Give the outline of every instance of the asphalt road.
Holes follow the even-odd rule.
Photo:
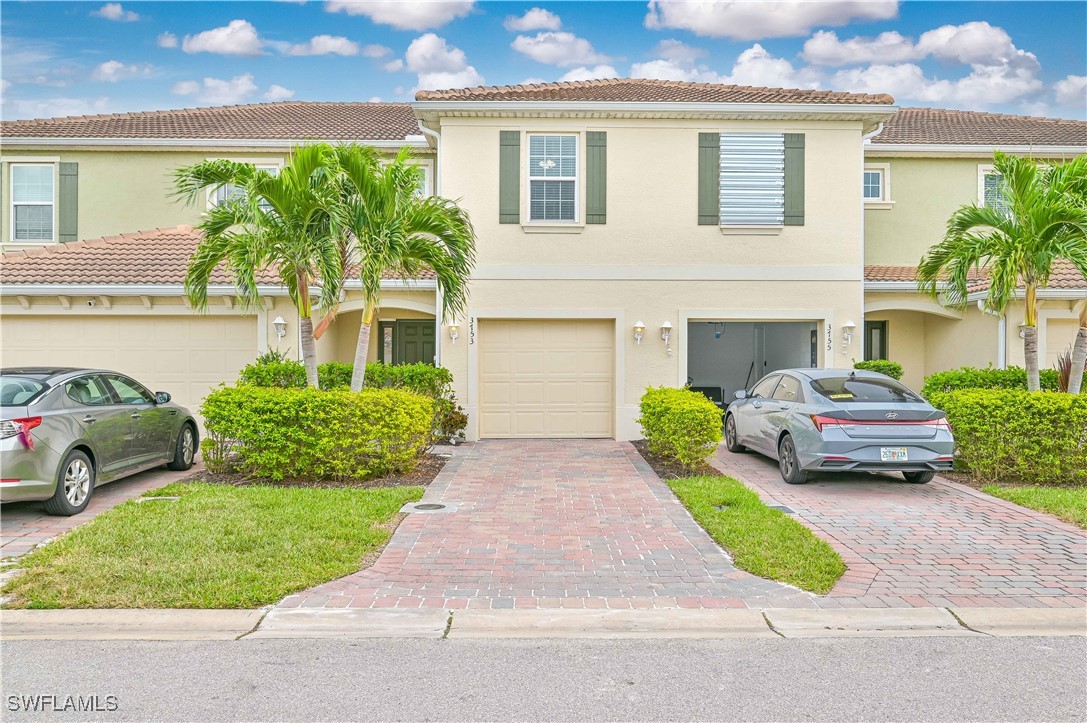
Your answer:
[[[882,720],[1087,721],[1087,640],[1080,638],[927,638],[881,639],[556,641],[378,640],[246,640],[226,642],[123,642],[7,641],[2,644],[3,720],[390,720]],[[97,696],[100,708],[116,702],[115,712],[30,714],[12,710],[33,695],[57,695],[50,707],[63,707],[65,695]]]

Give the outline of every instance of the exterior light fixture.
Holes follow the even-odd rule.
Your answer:
[[[287,323],[282,316],[277,316],[272,323],[278,338],[283,339],[286,334]]]
[[[666,320],[661,326],[661,339],[665,342],[666,346],[670,343],[671,332],[673,327],[670,322]]]
[[[725,322],[714,322],[714,339],[720,339],[724,333],[725,327]]]
[[[448,332],[452,343],[455,344],[455,343],[459,336],[459,324],[455,321],[447,326]]]
[[[633,326],[634,337],[636,344],[640,344],[645,332],[645,324],[640,320]]]
[[[1018,335],[1020,339],[1025,339],[1026,335],[1026,324],[1027,323],[1023,322],[1018,325],[1019,332],[1018,330]]]
[[[854,333],[857,327],[855,323],[851,320],[846,322],[842,325],[843,341],[843,349],[848,349],[852,341]]]

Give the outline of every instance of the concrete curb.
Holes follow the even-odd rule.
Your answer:
[[[1024,636],[1087,636],[1087,609],[1002,608],[794,609],[715,609],[561,610],[327,609],[232,610],[0,610],[0,636],[6,640],[199,640],[408,637],[438,639],[501,639],[778,638]]]
[[[264,610],[105,609],[86,610],[0,610],[0,637],[8,640],[233,640],[253,630],[265,614]]]

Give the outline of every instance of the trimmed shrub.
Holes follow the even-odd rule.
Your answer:
[[[1087,395],[1073,395],[1051,392],[1030,393],[1023,390],[988,389],[965,389],[946,392],[934,392],[928,399],[933,405],[945,411],[954,433],[957,447],[956,468],[982,481],[1016,481],[1062,485],[1087,484]]]
[[[684,388],[650,387],[642,397],[640,405],[641,415],[638,422],[641,426],[650,452],[657,456],[674,461],[687,468],[693,469],[705,463],[722,439],[722,414],[720,409],[704,395]]]
[[[349,389],[350,387],[353,370],[353,365],[334,361],[325,363],[318,365],[318,383],[320,388],[328,390],[345,389]]]
[[[435,401],[425,396],[399,389],[369,389],[358,392],[242,386],[222,387],[209,394],[201,408],[208,436],[202,446],[206,466],[213,472],[239,471],[261,479],[278,481],[288,478],[330,480],[363,479],[412,470],[418,457],[429,447],[434,415]]]
[[[1000,389],[1027,390],[1026,369],[1013,366],[1005,369],[963,367],[959,369],[944,371],[926,377],[921,394],[927,399],[931,393],[944,392],[960,389]],[[1040,369],[1040,380],[1042,391],[1058,391],[1057,371],[1051,369]]]
[[[306,384],[304,364],[300,361],[284,358],[277,358],[273,355],[267,354],[243,368],[237,382],[242,385],[261,387],[294,388],[304,388]],[[321,389],[345,389],[350,387],[353,365],[336,362],[327,362],[318,366],[318,384]]]
[[[868,360],[864,361],[855,361],[853,365],[854,369],[870,371],[883,374],[897,380],[901,380],[903,373],[903,369],[901,364],[887,360]]]

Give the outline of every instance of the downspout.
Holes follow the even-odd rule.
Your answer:
[[[441,196],[442,167],[441,134],[424,126],[420,119],[417,126],[424,135],[434,139],[436,148],[434,187],[433,192],[435,196]],[[442,343],[441,330],[443,321],[442,300],[442,292],[439,285],[435,292],[435,356],[434,361],[436,366],[441,366],[441,355]]]
[[[1007,317],[1003,315],[999,318],[998,329],[998,368],[1003,369],[1007,369]]]
[[[862,341],[860,343],[862,360],[864,356],[864,349],[866,336],[865,327],[865,305],[866,301],[864,271],[866,248],[865,232],[866,214],[863,190],[860,198],[861,210],[861,224],[860,228],[861,250],[861,266],[860,270],[861,286],[861,298],[859,327]],[[865,163],[865,147],[872,138],[880,134],[885,126],[881,121],[873,131],[862,135],[861,174],[861,185],[863,189],[863,183]],[[888,347],[888,356],[890,351]]]

